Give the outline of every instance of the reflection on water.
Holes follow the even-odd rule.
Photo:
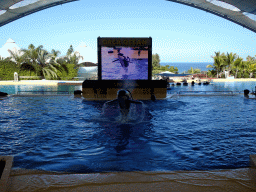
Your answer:
[[[110,108],[104,108],[104,101],[87,101],[72,96],[42,97],[11,97],[0,101],[0,153],[6,155],[14,155],[14,168],[39,169],[57,171],[66,171],[83,173],[90,172],[121,171],[153,171],[176,170],[198,170],[245,167],[249,165],[249,155],[256,153],[255,147],[256,139],[256,104],[255,100],[246,100],[242,95],[231,97],[178,97],[155,101],[143,101],[143,106],[133,106],[129,118],[124,122],[120,121],[120,113],[117,105]],[[187,89],[216,90],[222,89],[223,83],[206,86],[183,87]],[[177,91],[184,88],[175,88],[170,91]]]
[[[31,85],[0,85],[0,91],[8,93],[10,95],[14,94],[18,94],[18,92],[27,91],[60,91],[64,91],[73,92],[75,90],[82,90],[82,86],[72,86],[68,85],[52,86]],[[30,94],[32,94],[31,92]]]

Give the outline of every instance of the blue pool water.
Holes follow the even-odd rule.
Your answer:
[[[177,97],[154,102],[145,100],[143,108],[136,106],[132,106],[132,113],[126,122],[120,121],[118,108],[114,106],[106,107],[103,112],[104,101],[86,101],[80,98],[75,98],[72,96],[12,97],[0,101],[0,155],[14,155],[14,168],[37,169],[55,171],[65,171],[81,173],[113,171],[153,171],[176,170],[203,170],[237,168],[249,166],[249,154],[256,154],[256,100],[243,99],[243,95],[233,96],[195,97]],[[224,90],[241,91],[246,88],[250,89],[256,87],[256,82],[213,83],[213,85],[203,86],[174,87],[169,93],[185,90]],[[64,90],[63,87],[54,89]],[[76,88],[71,86],[70,90]]]
[[[75,92],[73,91],[76,90],[81,90],[82,88],[82,86],[75,86],[65,85],[55,86],[37,85],[0,85],[0,90],[1,92],[5,92],[11,95],[16,94],[33,94],[33,92],[27,92],[28,91],[45,91],[45,95],[48,91],[49,93],[47,94],[51,94],[50,92],[55,93],[53,94],[58,94],[58,92],[61,94],[66,94]],[[38,92],[38,94],[42,94],[42,92]],[[23,92],[25,91],[28,93]],[[34,94],[36,94],[35,92]]]

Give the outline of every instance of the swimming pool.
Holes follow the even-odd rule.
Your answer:
[[[80,98],[76,98],[72,96],[40,97],[11,97],[0,101],[0,155],[14,155],[14,168],[38,169],[56,171],[64,171],[80,173],[114,171],[154,171],[177,170],[204,170],[249,167],[249,154],[256,154],[256,100],[244,99],[243,95],[228,97],[223,96],[207,97],[178,97],[156,101],[144,101],[145,112],[133,105],[133,113],[127,122],[120,121],[117,107],[109,108],[102,112],[104,101],[86,101]],[[170,92],[176,92],[180,90],[226,90],[241,91],[246,88],[251,89],[255,86],[256,82],[235,82],[231,83],[214,83],[213,85],[203,86],[174,87]]]
[[[20,94],[24,94],[23,91],[42,91],[55,92],[56,94],[56,90],[58,92],[62,92],[63,91],[73,93],[75,89],[76,90],[82,90],[82,86],[68,85],[51,86],[43,85],[0,85],[0,91],[8,93],[9,95]],[[31,94],[32,94],[32,92],[28,93]],[[59,93],[61,94],[63,93]]]

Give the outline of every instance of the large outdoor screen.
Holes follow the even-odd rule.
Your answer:
[[[145,38],[98,38],[99,46],[99,59],[98,57],[99,63],[99,79],[102,80],[146,80],[151,79],[151,59],[150,55],[152,54],[151,49],[151,39],[147,38],[145,41]]]

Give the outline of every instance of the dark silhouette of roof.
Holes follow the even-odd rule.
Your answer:
[[[199,9],[203,10],[233,22],[246,28],[256,33],[256,0],[166,0],[190,6]],[[0,27],[18,19],[39,11],[55,6],[79,0],[18,0],[0,0]]]
[[[256,1],[254,0],[166,0],[169,1],[175,2],[190,6],[195,8],[200,9],[213,14],[221,17],[225,19],[233,22],[250,30],[254,32],[256,32]]]
[[[52,7],[70,2],[77,1],[79,0],[34,0],[30,1],[26,0],[1,0],[0,3],[0,27],[9,23],[16,20],[36,12]]]

